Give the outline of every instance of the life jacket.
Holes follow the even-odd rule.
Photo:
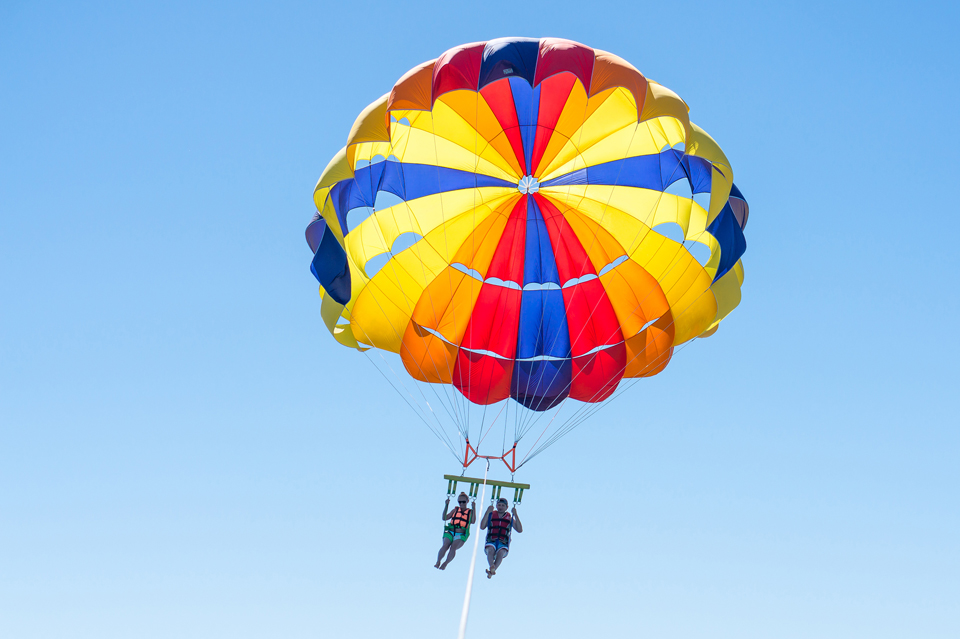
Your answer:
[[[496,511],[490,513],[487,524],[488,526],[487,541],[496,541],[504,543],[509,543],[512,526],[512,518],[510,513],[506,512],[501,515]]]
[[[471,509],[467,508],[462,508],[458,506],[453,509],[449,523],[449,525],[455,528],[467,529],[469,527],[470,519]]]

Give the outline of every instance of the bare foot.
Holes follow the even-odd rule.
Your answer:
[[[442,568],[441,567],[441,563],[440,560],[438,560],[434,567],[438,569]]]
[[[447,561],[440,565],[439,568],[441,570],[445,570],[446,567],[449,562]]]

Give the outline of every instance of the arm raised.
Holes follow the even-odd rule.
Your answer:
[[[486,529],[488,520],[488,517],[493,510],[495,506],[490,505],[485,512],[481,520],[480,525],[480,530]]]

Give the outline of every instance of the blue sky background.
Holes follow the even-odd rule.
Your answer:
[[[359,112],[410,68],[457,44],[509,35],[566,37],[619,54],[687,100],[692,118],[721,142],[751,207],[743,302],[715,336],[686,348],[662,375],[642,383],[525,468],[520,479],[533,485],[520,511],[526,528],[494,581],[476,581],[470,635],[506,628],[512,637],[960,637],[960,435],[956,407],[960,342],[960,259],[955,247],[960,12],[954,3],[570,3],[52,3],[7,1],[0,8],[0,637],[44,637],[446,637],[456,630],[469,555],[464,552],[444,574],[431,568],[440,540],[444,474],[460,470],[363,357],[334,343],[323,327],[303,229],[313,213],[312,187]]]

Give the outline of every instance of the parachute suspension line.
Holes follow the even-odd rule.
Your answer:
[[[613,397],[602,403],[592,403],[592,399],[596,398],[596,394],[576,410],[558,430],[550,436],[538,450],[531,449],[523,459],[518,468],[544,450],[566,434],[601,410],[604,406],[612,401]],[[640,378],[634,378],[623,389],[619,389],[614,393],[617,398],[638,382]],[[676,322],[676,318],[680,316],[710,289],[708,288],[701,292],[687,308],[676,315],[673,321],[667,326],[671,326]],[[675,350],[678,354],[697,338],[693,338]],[[641,356],[646,351],[646,345],[630,362]]]
[[[394,390],[431,432],[450,452],[458,460],[458,455],[452,443],[447,436],[446,432],[442,429],[438,432],[423,416],[420,411],[408,400],[400,390],[383,372],[373,361],[369,354],[364,351],[364,354],[370,364],[378,371]],[[412,397],[404,385],[404,390]]]
[[[474,202],[471,212],[473,219],[472,227],[474,231],[470,233],[471,255],[475,256],[477,249],[477,197],[480,192],[478,178],[479,174],[480,154],[490,148],[490,143],[485,137],[482,150],[479,145],[481,137],[479,132],[480,112],[479,104],[483,98],[478,89],[475,95],[474,107],[475,105],[474,121],[476,125],[471,127],[474,132],[474,167],[473,172],[475,185],[473,194]],[[483,433],[487,408],[488,404],[484,404],[483,412],[481,418],[480,432]],[[472,387],[472,378],[473,366],[468,369],[468,378],[467,383],[468,387]],[[490,211],[484,219],[494,215],[499,215],[494,207],[489,207]],[[468,411],[473,404],[470,400],[462,396],[465,405]],[[510,201],[510,196],[503,198],[503,205]],[[458,343],[457,348],[458,356],[461,347]],[[485,200],[481,200],[481,204],[486,204]],[[436,150],[436,136],[434,142]],[[486,436],[482,435],[481,441]],[[494,200],[499,201],[500,197]]]
[[[398,380],[400,379],[399,375],[394,371],[392,366],[390,366],[383,354],[378,352],[379,357],[380,356],[384,363],[391,371]],[[373,346],[373,342],[368,335],[362,325],[358,322],[355,323],[351,322],[360,328],[368,342]],[[435,412],[431,409],[431,413],[436,421],[440,430],[446,434],[446,431],[440,421]],[[429,402],[423,392],[419,384],[415,384],[425,404],[430,408]],[[377,303],[378,307],[380,307],[383,314],[383,310],[380,305],[379,300],[377,300],[375,295],[372,296]],[[445,411],[447,411],[447,414],[450,415],[442,401],[440,403],[442,404]],[[406,391],[406,387],[401,380],[401,384]],[[439,402],[439,397],[434,389],[434,393],[438,398]],[[452,451],[452,442],[449,446]]]
[[[461,435],[463,434],[463,424],[464,420],[458,409],[458,405],[455,401],[455,393],[451,397],[451,391],[446,388],[446,384],[442,389],[444,400],[437,391],[436,384],[431,384],[428,382],[422,382],[429,384],[434,395],[442,406],[444,410],[454,423]],[[427,278],[422,251],[421,240],[414,244],[416,245],[423,279],[426,283]],[[416,222],[408,202],[403,200],[404,207],[411,222]],[[441,376],[435,360],[432,355],[428,352],[432,366],[438,378]],[[385,318],[392,325],[385,311],[376,296],[372,295]],[[392,257],[389,261],[395,277],[399,282],[399,277],[397,277],[397,267]],[[384,245],[386,245],[386,240],[378,219],[377,221],[377,227]],[[410,300],[404,295],[404,300],[407,305],[407,309],[412,317],[414,309],[410,308]],[[426,378],[427,376],[420,363],[414,362],[421,374]],[[393,331],[402,344],[402,336],[398,334],[394,326]],[[411,228],[415,225],[411,223]],[[421,389],[421,395],[424,395]],[[427,401],[425,397],[423,401]]]
[[[434,411],[429,411],[437,423],[437,428],[443,436],[443,440],[448,449],[456,456],[456,452],[453,444],[448,435],[446,430]],[[403,382],[401,378],[385,358],[382,353],[378,352],[379,356],[385,365],[399,382],[401,386],[414,402],[419,406],[419,402],[414,398],[412,394]],[[363,352],[371,363],[391,385],[405,401],[407,401],[400,392],[386,376],[380,368],[375,364],[366,351]],[[421,396],[429,409],[429,404],[421,391]],[[436,436],[437,433],[434,428],[427,424]],[[421,406],[419,413],[415,410],[419,417],[421,412],[425,414]],[[421,420],[427,423],[421,415]],[[365,336],[369,337],[364,330]],[[413,406],[408,402],[407,403],[413,408]],[[364,331],[361,325],[361,331]]]
[[[556,418],[560,411],[558,408],[554,413],[547,425],[543,430],[538,438],[534,443],[530,450],[521,460],[520,464],[515,465],[517,469],[521,467],[527,460],[530,455],[531,451],[533,451],[540,439]]]
[[[476,127],[479,122],[479,104],[480,96],[478,91],[475,95],[474,142],[474,167],[473,171],[474,179],[473,206],[470,211],[472,218],[472,230],[470,234],[471,248],[471,255],[476,255],[477,205],[477,200],[479,185],[477,175],[479,167],[479,157],[477,150],[479,133]],[[465,451],[464,456],[465,464],[469,451],[469,416],[472,412],[469,400],[461,394],[465,410],[468,416],[467,432],[465,436]],[[481,439],[486,416],[486,405],[484,405],[480,425]],[[465,335],[457,340],[457,358],[459,359],[460,349],[464,339]],[[471,365],[468,370],[468,389],[472,384],[472,373],[473,369]],[[438,154],[435,131],[434,127],[434,140],[435,154]],[[456,305],[454,305],[454,323],[456,326]],[[453,376],[451,372],[451,381],[453,381]],[[439,168],[438,170],[438,183],[439,181]],[[441,196],[441,209],[442,207],[442,194]],[[469,312],[472,316],[473,309]],[[465,281],[461,278],[461,284]],[[434,121],[431,119],[432,127]]]
[[[458,431],[463,432],[460,416],[451,414],[450,410],[455,407],[452,401],[446,402],[441,398],[435,387],[437,384],[429,384],[438,402],[457,427]],[[402,337],[397,331],[375,293],[371,295],[380,311],[391,327],[398,340],[402,343]],[[384,246],[386,246],[386,239],[379,221],[380,220],[375,217],[377,231]],[[392,257],[389,261],[395,277],[398,281],[396,266]],[[359,326],[372,345],[374,344],[358,321],[356,324]],[[420,373],[425,377],[427,376],[420,364],[415,362]],[[404,299],[412,316],[414,310],[409,308],[409,301],[404,294]],[[425,402],[430,405],[418,384],[418,389]],[[443,388],[444,396],[449,400],[450,398],[448,389]],[[433,363],[435,371],[439,377],[439,372],[431,354],[431,362]],[[409,205],[404,201],[405,208],[407,209],[408,215],[412,216]],[[421,258],[421,267],[424,261]],[[447,407],[449,403],[450,408]]]
[[[578,407],[572,416],[567,419],[543,444],[540,448],[535,450],[536,444],[528,452],[518,466],[518,468],[574,429],[602,409],[607,402],[599,403],[592,402],[598,395],[600,391],[598,391],[582,406]],[[679,317],[692,307],[696,301],[711,289],[709,287],[703,291],[679,313],[674,313],[670,326],[674,325]],[[674,255],[670,266],[667,271],[668,273],[679,264],[678,258],[685,247],[685,242],[681,242],[680,246]],[[615,391],[617,397],[632,386],[641,378],[635,378],[625,386],[625,388]],[[634,361],[644,353],[648,347],[646,344],[630,362]],[[652,292],[651,290],[634,308],[634,311],[643,304]],[[659,206],[664,194],[665,193],[661,192],[652,210]],[[691,339],[675,351],[678,353],[695,340]],[[556,417],[555,414],[541,434],[545,433]],[[670,177],[671,181],[680,167],[676,167]],[[609,198],[604,207],[603,217],[609,204]],[[542,414],[533,421],[534,425],[542,418]],[[566,402],[567,398],[561,401],[559,411]],[[635,243],[641,232],[638,232],[634,239],[633,243]],[[653,230],[650,226],[647,231],[644,231],[644,235]],[[575,373],[571,380],[571,385],[576,376]],[[658,252],[663,248],[661,247],[657,249]],[[596,238],[596,232],[593,237]],[[592,310],[596,311],[596,307]],[[613,398],[611,395],[611,402]]]
[[[576,413],[566,420],[564,424],[558,431],[565,433],[570,431],[565,428],[566,425],[577,418],[579,413],[585,410],[589,410],[589,406],[597,396],[600,392],[594,394],[591,398],[584,403],[585,405],[578,408]],[[682,242],[680,247],[674,255],[673,259],[671,261],[671,265],[666,272],[668,273],[680,263],[677,259],[684,247],[684,245]],[[653,293],[652,289],[633,309],[634,311],[642,306],[643,304],[649,297]],[[692,304],[691,302],[684,311],[677,313],[673,313],[673,321],[671,321],[670,326],[676,323],[677,318],[685,312]],[[663,192],[661,192],[653,206],[652,211],[656,209],[659,205],[663,197]],[[644,346],[644,348],[635,356],[629,361],[631,362],[635,361],[639,357],[645,352],[648,346]],[[606,214],[606,211],[609,204],[609,198],[607,202],[604,206],[604,212],[602,217],[601,215],[601,221]],[[639,231],[631,244],[631,245],[636,243],[637,238],[641,235]],[[676,174],[676,171],[680,169],[676,168],[675,167],[674,172],[671,176],[671,180]],[[650,232],[653,228],[649,228],[645,231],[643,231],[644,235]],[[554,435],[551,435],[551,438],[548,438],[549,443],[553,441]],[[707,291],[703,291],[700,295],[697,296],[697,299],[705,293]],[[572,384],[573,379],[576,379],[577,374],[575,374],[571,380]],[[561,406],[565,402],[567,398],[564,398],[563,402],[561,402]],[[661,247],[657,249],[658,253],[663,248]],[[538,421],[543,416],[539,416],[536,421]],[[546,446],[548,442],[544,442],[544,446]],[[594,240],[596,237],[596,232],[594,235]],[[596,310],[596,307],[593,309]],[[612,191],[611,196],[612,198]]]
[[[483,441],[493,428],[494,424],[498,421],[500,416],[504,411],[507,405],[508,400],[504,400],[503,404],[500,410],[491,422],[487,428],[485,434],[481,428],[481,437],[476,447],[478,450]],[[484,408],[484,414],[486,411],[486,405]]]
[[[616,178],[605,203],[601,215],[600,220],[596,221],[595,230],[589,248],[585,248],[583,259],[579,268],[578,272],[583,270],[589,260],[589,252],[593,247],[597,239],[598,230],[605,216],[620,176],[622,173],[625,162],[621,162]],[[531,428],[540,420],[541,415],[534,417],[528,417],[522,431],[514,438],[518,441]],[[624,148],[623,160],[625,160],[628,155],[638,130],[639,130],[639,122],[634,125],[632,135]],[[553,423],[557,415],[563,408],[569,396],[569,393],[560,403],[555,412],[548,425]],[[571,340],[571,345],[578,340],[586,329],[587,323],[584,323],[581,327],[577,337]],[[599,296],[590,314],[592,316],[603,298]],[[556,381],[556,378],[559,373],[559,368],[553,375],[550,386]],[[571,387],[579,373],[575,372],[571,377],[570,384]],[[560,239],[562,242],[562,235],[565,224],[560,226]],[[582,141],[582,132],[584,127],[581,125],[580,135],[577,141]],[[578,157],[581,153],[579,145],[576,145]],[[612,335],[603,340],[608,341]],[[541,321],[543,316],[541,308]]]
[[[531,449],[519,464],[518,468],[548,448],[554,443],[590,418],[635,385],[641,378],[632,378],[624,387],[618,389],[607,401],[600,403],[585,402],[558,430],[549,437],[539,449]],[[694,338],[677,347],[674,354],[679,354],[698,338]],[[709,288],[703,291],[695,298],[694,302],[707,292]],[[646,349],[646,345],[643,350],[634,358],[639,357]],[[688,307],[693,305],[693,301]],[[683,310],[678,316],[683,314]]]
[[[544,412],[531,410],[529,414],[521,415],[518,426],[515,428],[514,441],[519,442],[522,438],[542,417]],[[582,159],[582,150],[580,146],[583,140],[583,136],[590,104],[590,97],[584,102],[584,109],[582,119],[582,123],[577,132],[577,141],[570,140],[576,150],[578,159]],[[630,141],[625,148],[624,155],[624,159],[627,157],[633,138],[636,134],[638,125],[635,125],[634,131]],[[557,413],[561,410],[567,398],[563,398],[550,421],[552,423],[555,418]],[[541,305],[541,310],[540,325],[538,328],[538,336],[542,328],[543,322],[545,314],[543,305]],[[572,189],[572,185],[568,185],[566,188],[568,199],[571,194]],[[560,370],[554,372],[550,385],[554,383]],[[562,241],[563,225],[561,225],[559,241]],[[604,216],[610,199],[609,197],[604,207]],[[526,391],[529,392],[529,384],[532,379],[528,378]],[[585,254],[584,262],[581,265],[581,270],[589,256]],[[550,199],[545,193],[544,197]],[[593,239],[596,240],[596,232]],[[610,197],[612,198],[612,189]],[[622,164],[620,169],[622,172]]]
[[[516,402],[512,402],[514,431],[513,445],[514,450],[518,441],[516,437],[517,431],[517,427],[519,420],[523,418],[525,407],[521,404]],[[506,454],[508,450],[506,445],[507,439],[506,422],[503,434],[502,445],[502,454]]]
[[[697,296],[692,302],[688,303],[686,308],[677,313],[672,313],[672,320],[668,326],[672,326],[676,323],[677,319],[693,306],[696,301],[700,299],[710,288],[708,287]],[[684,236],[684,241],[680,243],[680,246],[674,254],[671,260],[670,265],[665,274],[670,272],[680,263],[678,258],[685,248],[685,243],[686,239]],[[579,408],[577,412],[580,413],[585,409],[589,409],[589,405],[597,395],[595,393],[585,405]],[[629,363],[631,363],[644,354],[649,345],[645,345]],[[632,312],[641,306],[652,293],[652,289],[634,308]],[[674,168],[674,172],[670,177],[671,183],[679,170],[679,166]],[[661,192],[654,207],[658,207],[664,193]],[[576,412],[568,421],[568,423],[577,419],[578,416]],[[632,242],[635,243],[640,234],[639,231]],[[677,352],[682,351],[686,346],[685,343]],[[652,227],[643,233],[649,233]],[[635,380],[628,387],[632,387]],[[596,412],[595,410],[591,415]],[[662,247],[657,250],[661,250]]]
[[[542,414],[534,416],[528,416],[520,430],[515,437],[517,442],[542,418]],[[589,98],[584,108],[584,122],[579,129],[578,141],[575,145],[578,157],[582,157],[580,146],[586,122],[586,111],[589,105]],[[589,259],[589,251],[596,242],[597,234],[596,229],[590,245],[584,252],[583,260],[578,270],[581,272]],[[636,123],[630,138],[624,148],[623,160],[627,157],[640,124]],[[604,205],[602,214],[596,228],[600,228],[613,194],[613,188],[611,188],[610,193]],[[552,423],[565,404],[569,396],[569,393],[560,403],[550,421]],[[586,327],[586,322],[581,328],[579,333],[575,339],[571,340],[571,345],[579,339]],[[614,188],[623,169],[624,163],[621,164],[618,170],[617,178],[614,182]],[[553,373],[550,386],[555,382],[560,369]],[[565,224],[561,224],[559,241],[562,241],[562,236]],[[599,297],[590,315],[592,316],[600,302]],[[570,381],[571,387],[578,373],[574,373]],[[543,311],[541,307],[541,325],[543,317]],[[569,185],[567,189],[569,195],[571,187]],[[605,342],[610,338],[609,337],[603,341]]]
[[[514,435],[514,442],[518,442],[523,433],[523,426],[525,421],[529,420],[529,416],[521,413],[519,417],[519,424],[515,422]],[[536,335],[540,336],[543,328],[546,306],[541,298],[540,309],[540,316]],[[527,378],[524,391],[524,396],[529,398],[530,385],[534,375],[528,375]],[[540,230],[540,226],[536,225],[538,235],[539,237]],[[551,347],[554,345],[558,336],[554,336],[554,341]],[[538,237],[538,245],[541,238]],[[533,197],[531,194],[526,197]],[[561,227],[561,236],[562,234],[562,225]],[[549,237],[546,239],[549,241]],[[552,348],[546,350],[552,350]]]
[[[518,467],[531,460],[554,444],[554,443],[574,429],[591,418],[601,410],[625,393],[643,378],[633,378],[623,387],[618,389],[609,399],[602,403],[593,404],[586,414],[578,417],[574,423],[573,418],[560,429],[549,437],[539,449],[530,451]],[[681,351],[696,340],[695,338],[677,348],[677,352]]]
[[[711,289],[707,288],[702,291],[684,310],[676,314],[674,320],[667,326],[673,326],[676,322],[676,318],[681,316],[697,301]],[[682,344],[675,349],[675,353],[681,352],[690,344],[698,338],[695,337]],[[644,353],[649,346],[644,346],[633,359],[631,359],[629,363],[633,361]],[[627,388],[633,387],[631,386],[641,379],[638,377],[632,379],[629,385]],[[590,403],[588,402],[578,410],[578,412],[591,407]],[[570,421],[577,418],[576,413]],[[597,410],[599,410],[599,403],[598,406]]]
[[[518,432],[516,439],[518,440],[536,424],[543,418],[543,412],[534,416],[530,416],[525,423],[522,432]],[[538,441],[539,442],[545,432],[556,419],[559,413],[563,408],[569,396],[560,401],[560,405],[534,444],[535,448]],[[632,145],[640,125],[636,122],[630,140],[624,148],[624,159],[628,156]],[[604,202],[603,211],[600,218],[597,222],[601,224],[606,214],[613,196],[613,188],[611,188],[610,193],[607,198],[607,202]],[[584,260],[580,266],[581,271],[589,258],[589,250],[596,243],[598,231],[595,230],[591,242],[590,247],[585,251]],[[560,430],[564,432],[568,432],[566,428],[565,429],[566,424],[576,417],[576,413],[570,418],[568,418]],[[570,381],[571,385],[579,373],[574,373],[574,374]],[[526,460],[534,450],[532,448],[523,459]],[[582,140],[583,127],[581,127],[579,140]],[[600,390],[591,397],[591,400],[598,396]],[[582,152],[578,144],[577,149],[578,154]],[[567,186],[568,195],[569,197],[571,187]],[[552,441],[554,438],[553,434],[547,441]],[[586,328],[585,324],[581,329],[581,333]],[[615,187],[619,178],[619,173],[618,176],[618,180],[614,182],[614,187]],[[643,301],[641,301],[637,308],[642,305]],[[593,311],[595,311],[597,307],[595,304]],[[582,410],[584,407],[580,407],[578,411]],[[623,168],[621,165],[620,169],[621,173]],[[563,229],[561,225],[561,234]],[[657,206],[659,203],[659,197],[658,199]],[[597,304],[601,301],[598,299]],[[627,250],[628,254],[631,250]],[[557,377],[555,373],[554,378]],[[660,197],[662,198],[662,192]],[[544,445],[546,446],[546,441]]]
[[[447,407],[446,403],[441,400],[439,395],[434,387],[434,384],[428,384],[437,399],[438,402],[450,418],[456,423],[458,423],[454,415],[452,415]],[[402,342],[402,336],[398,335],[396,330],[389,321],[389,316],[388,316],[377,298],[376,294],[372,294],[371,297],[373,298],[384,317],[391,326],[398,340]],[[365,330],[359,322],[354,323],[359,327],[367,339],[369,344],[373,347],[374,343],[369,337]],[[429,402],[424,394],[420,384],[415,385],[429,408]],[[426,377],[422,368],[417,364],[418,370]]]
[[[463,429],[461,425],[467,420],[464,417],[462,408],[457,401],[457,394],[455,390],[448,389],[446,384],[441,384],[444,396],[448,399],[452,410],[456,413],[455,421],[458,429],[462,435]],[[416,246],[424,282],[428,285],[434,280],[432,279],[428,282],[423,254],[423,250],[422,246],[423,238],[413,245]],[[412,222],[416,222],[411,208],[406,200],[403,201],[409,220]],[[429,350],[427,351],[437,377],[441,376],[436,362]],[[436,309],[433,303],[432,297],[429,298],[434,317],[437,316]],[[448,363],[447,368],[448,374],[452,377],[452,373]],[[411,319],[414,313],[411,310]]]
[[[483,429],[484,428],[486,416],[488,405],[484,403],[481,415],[480,432],[481,437],[477,444],[475,448],[479,451],[480,445],[485,437]],[[489,429],[488,427],[487,433],[489,433]],[[491,428],[493,424],[491,421]],[[468,434],[469,436],[469,429]]]
[[[380,312],[387,321],[397,338],[397,340],[403,343],[403,336],[396,332],[397,330],[390,321],[390,317],[384,309],[383,306],[375,293],[370,296],[377,304],[377,308],[379,308]],[[453,415],[452,415],[447,407],[447,403],[442,400],[434,387],[437,384],[429,384],[430,388],[437,400],[437,401],[450,418],[457,426],[459,430],[459,420]],[[374,342],[367,333],[367,332],[359,322],[354,323],[360,328],[370,345],[373,346]],[[423,397],[423,401],[429,406],[430,404],[419,385],[417,383],[417,388],[420,392],[420,396]],[[379,228],[379,223],[378,221],[377,226],[380,231],[382,241],[386,245],[386,238],[383,237],[383,232]],[[426,374],[419,364],[417,364],[417,368],[425,378]],[[396,276],[396,266],[392,266],[394,274]],[[391,262],[393,261],[391,257]]]
[[[430,120],[432,137],[434,148],[434,165],[436,169],[437,183],[439,195],[438,199],[441,217],[445,226],[448,221],[444,207],[443,196],[440,174],[439,152],[435,124],[435,120],[431,105]],[[469,406],[462,406],[465,424],[461,432],[465,440],[469,440],[470,422],[470,413]],[[443,236],[445,249],[447,256],[450,256],[449,242],[447,237],[447,233],[444,231]],[[443,269],[447,270],[448,284],[452,290],[452,281],[449,269]],[[456,325],[456,305],[453,305],[454,321]],[[457,391],[453,389],[454,397],[454,403],[458,401],[456,398]],[[451,381],[453,381],[453,372],[449,370],[449,365],[448,370],[451,375]],[[474,197],[476,197],[476,188],[474,191]],[[459,355],[459,343],[458,345],[458,357]],[[476,208],[474,207],[474,216]]]
[[[444,395],[449,401],[451,407],[456,415],[455,420],[458,430],[462,432],[461,425],[464,421],[460,407],[456,400],[456,392],[448,390],[445,384],[441,384]],[[424,263],[422,251],[422,239],[416,243],[419,260],[424,281],[427,281],[426,269]],[[404,206],[411,222],[415,222],[410,205],[404,200]],[[440,377],[440,373],[435,360],[428,350],[431,362],[438,377]],[[431,308],[435,318],[437,314],[431,296],[430,300]],[[414,313],[411,310],[411,319]],[[448,373],[452,374],[447,366]],[[415,226],[411,224],[411,227]]]
[[[522,413],[517,409],[515,413],[514,434],[514,445],[520,441],[539,411],[528,408],[530,413]],[[587,114],[589,107],[589,97],[584,103],[583,114],[581,119],[583,123],[578,129],[577,143],[570,140],[577,152],[577,159],[582,158],[579,145],[582,140],[584,125],[587,119]],[[545,317],[545,305],[541,303],[540,308],[540,315],[537,333],[538,337],[541,333]],[[523,396],[528,397],[533,376],[531,374],[526,381]],[[568,185],[566,189],[568,198],[571,192],[572,186]],[[556,377],[556,372],[551,381],[551,386]],[[554,336],[551,348],[558,336]],[[561,240],[563,226],[560,226]],[[539,237],[539,225],[537,225],[537,232]],[[574,169],[578,168],[575,163]]]
[[[473,583],[480,535],[478,529],[475,539],[468,576],[458,635],[458,639],[465,639],[465,635],[470,606]],[[489,458],[486,462],[486,466],[483,483],[481,488],[480,503],[482,504],[485,497],[485,490],[487,483],[487,477],[490,466]]]
[[[447,447],[454,459],[458,458],[457,453],[454,449],[452,443],[447,436],[445,431],[440,431],[440,433],[424,419],[420,412],[407,399],[394,384],[373,361],[365,352],[368,361],[387,382],[413,412],[417,417],[443,445]]]
[[[543,414],[536,411],[530,411],[530,414],[521,414],[519,418],[519,425],[515,427],[514,438],[515,443],[520,441],[529,428],[531,423],[537,419],[538,414]],[[578,130],[577,141],[571,142],[576,150],[578,159],[582,159],[582,155],[580,147],[587,118],[590,100],[589,96],[584,102],[583,114],[581,119],[582,123]],[[543,323],[545,316],[545,305],[541,304],[540,321],[537,334],[539,335],[542,330]],[[525,392],[529,395],[529,385],[533,376],[528,376]],[[551,380],[550,387],[556,379],[558,371],[556,371]],[[571,192],[572,185],[566,187],[568,198]],[[560,227],[560,240],[562,240],[563,224]],[[558,336],[555,336],[552,346],[554,345]],[[575,163],[574,169],[578,168]]]
[[[496,416],[487,427],[485,433],[481,428],[481,436],[479,442],[474,446],[468,439],[465,443],[466,450],[463,459],[463,465],[464,469],[477,459],[480,458],[488,460],[497,459],[503,461],[512,474],[517,469],[516,460],[516,442],[509,451],[504,451],[500,456],[492,455],[482,455],[479,450],[482,443],[493,429],[494,426],[504,412],[508,410],[509,404],[509,400],[504,400]],[[504,431],[506,428],[506,423],[507,419],[505,416],[504,423]],[[472,452],[473,458],[469,457]]]
[[[519,435],[525,415],[515,409],[514,428],[514,446],[519,440]],[[545,315],[545,307],[543,294],[541,291],[540,310],[540,317],[538,323],[538,327],[535,335],[540,336],[542,331]],[[538,119],[534,111],[535,100],[529,102],[528,122],[536,122]],[[525,384],[523,397],[525,399],[529,397],[530,385],[534,375],[528,375]],[[540,224],[535,225],[537,236],[537,246],[542,245],[542,238],[539,237],[541,228]],[[528,193],[524,196],[528,199],[528,204],[525,218],[528,218],[529,212],[529,199],[535,200],[533,194]],[[527,173],[532,176],[534,173],[534,166],[527,166]],[[504,439],[503,448],[505,454],[506,422],[504,425]],[[585,119],[587,108],[585,103],[584,110],[584,119]],[[515,348],[515,354],[519,344],[519,335],[518,342]],[[536,129],[534,129],[534,136],[537,137]],[[527,222],[528,232],[530,227],[528,220]],[[536,106],[539,110],[539,99]],[[521,309],[523,304],[521,293]],[[542,230],[546,231],[545,223]],[[519,365],[514,361],[514,367]],[[529,240],[525,243],[529,246]],[[524,255],[524,261],[526,261],[526,255]],[[542,220],[542,211],[540,215]],[[547,241],[550,241],[548,236]],[[548,352],[552,349],[547,349]]]
[[[509,413],[510,411],[509,400],[507,400],[507,414],[505,418],[504,424],[501,454],[505,454],[505,445],[506,439],[507,425],[509,422]],[[517,411],[515,407],[514,411],[514,415],[515,433],[516,431],[516,415]]]
[[[593,404],[585,403],[578,410],[568,421],[569,427],[565,424],[559,431],[550,437],[552,438],[559,438],[571,430],[603,408],[606,404],[613,400],[613,396],[608,402]],[[614,396],[618,397],[628,389],[633,387],[641,378],[632,378],[622,389],[618,389]],[[676,348],[674,354],[679,354],[698,338],[693,338]],[[700,293],[694,301],[695,302],[706,293],[710,289],[706,289]],[[634,359],[643,354],[647,347],[645,346],[637,355]],[[677,315],[682,315],[683,311]],[[675,322],[671,322],[671,326]]]

